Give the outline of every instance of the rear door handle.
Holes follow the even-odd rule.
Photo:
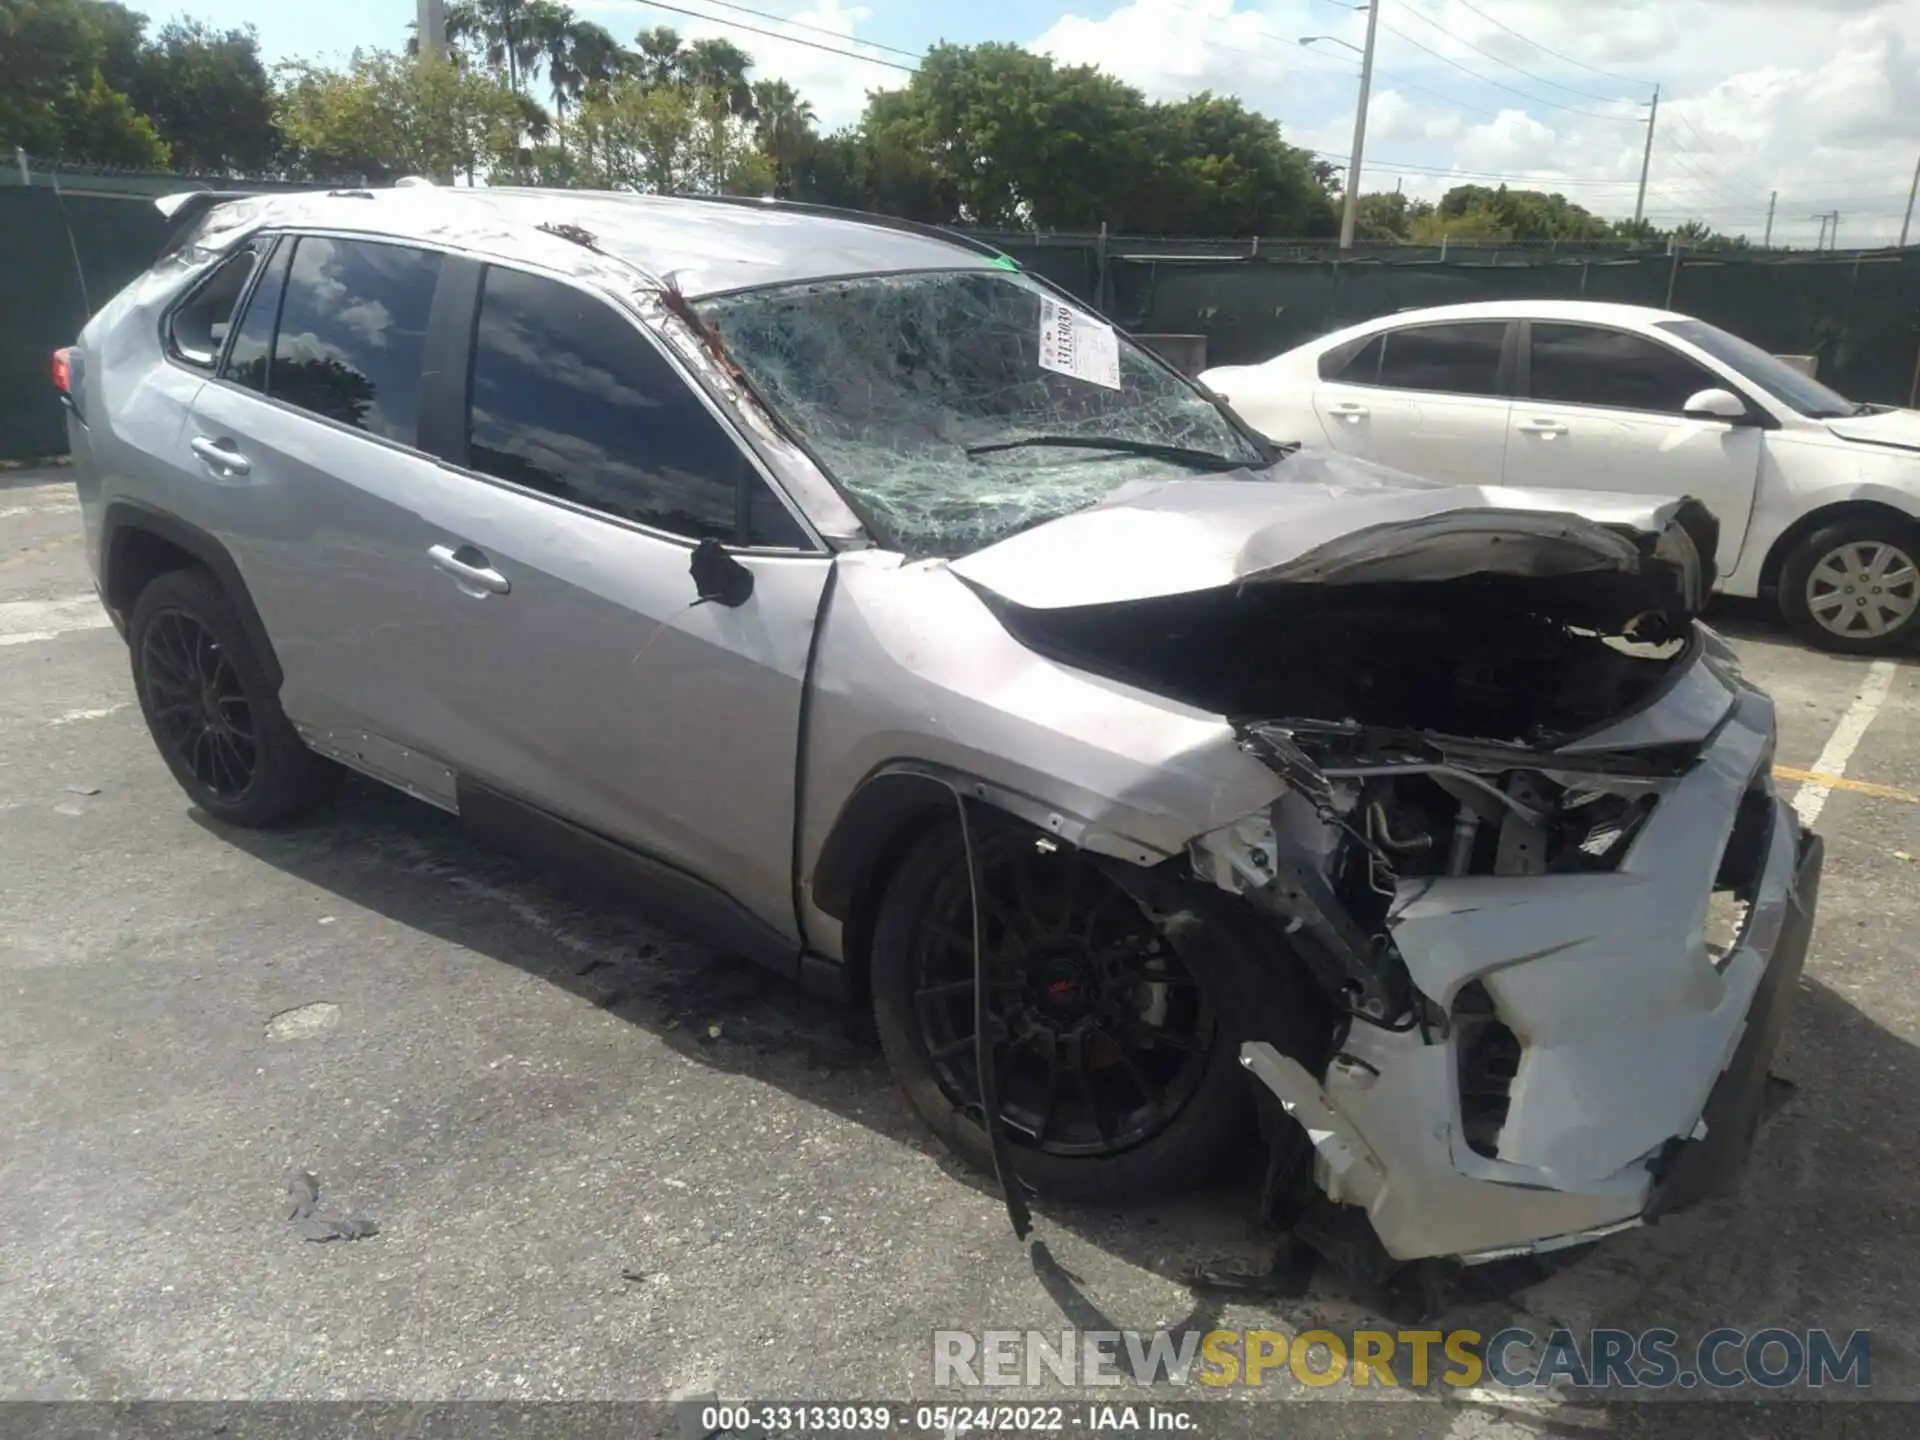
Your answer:
[[[1329,405],[1329,413],[1339,418],[1357,421],[1368,416],[1370,412],[1365,405],[1349,402],[1342,402]]]
[[[1568,435],[1568,427],[1561,422],[1542,419],[1523,422],[1516,428],[1523,433],[1534,434],[1547,438]]]
[[[474,595],[509,593],[511,583],[491,565],[487,557],[475,547],[463,544],[457,549],[443,545],[431,546],[428,553],[435,565],[461,582],[462,589]]]
[[[190,442],[190,447],[198,457],[211,468],[230,474],[244,475],[250,472],[250,461],[229,441],[219,441],[203,437],[195,437]]]

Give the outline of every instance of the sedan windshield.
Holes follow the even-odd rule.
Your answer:
[[[918,272],[812,282],[728,294],[698,304],[734,361],[785,423],[803,438],[886,543],[911,555],[958,556],[1035,524],[1094,504],[1125,483],[1266,466],[1272,458],[1203,394],[1121,334],[1015,272],[998,270]]]
[[[1700,320],[1656,321],[1658,327],[1701,349],[1804,417],[1818,419],[1832,419],[1863,412],[1870,407],[1859,406],[1748,341]]]

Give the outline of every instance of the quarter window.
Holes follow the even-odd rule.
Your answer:
[[[799,526],[753,471],[741,449],[632,320],[573,286],[513,269],[489,266],[485,274],[473,347],[467,458],[472,468],[533,490],[679,535],[798,548],[808,544]]]
[[[268,380],[268,395],[313,413],[406,445],[416,444],[424,342],[441,260],[438,253],[384,243],[303,235],[296,243],[287,276]]]
[[[1480,322],[1456,324],[1415,326],[1386,333],[1376,383],[1389,388],[1473,396],[1499,395],[1499,373],[1506,332],[1506,322]]]
[[[1685,401],[1699,391],[1724,384],[1690,360],[1663,345],[1635,334],[1589,326],[1532,322],[1530,362],[1530,396],[1538,400],[1675,415],[1683,413]]]
[[[169,345],[175,357],[197,366],[212,367],[224,344],[235,309],[257,262],[259,254],[251,244],[225,260],[175,309],[169,327]]]

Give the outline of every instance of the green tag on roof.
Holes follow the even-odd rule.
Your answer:
[[[1009,271],[1018,271],[1020,267],[1010,256],[1002,254],[997,256],[990,262],[994,267]]]

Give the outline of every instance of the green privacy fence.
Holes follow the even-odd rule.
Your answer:
[[[1813,354],[1821,378],[1856,399],[1909,405],[1920,373],[1920,247],[1881,252],[1755,252],[1573,251],[1535,246],[1461,248],[1372,247],[1337,257],[1323,245],[1264,240],[1173,240],[991,234],[982,237],[1137,333],[1205,336],[1209,364],[1254,362],[1342,325],[1412,307],[1507,298],[1581,298],[1668,307],[1707,319],[1779,354]],[[36,172],[0,164],[0,459],[57,454],[66,449],[64,420],[48,381],[48,354],[73,338],[89,314],[150,263],[166,229],[151,201],[157,195],[210,186],[258,189],[253,183],[175,177]]]

